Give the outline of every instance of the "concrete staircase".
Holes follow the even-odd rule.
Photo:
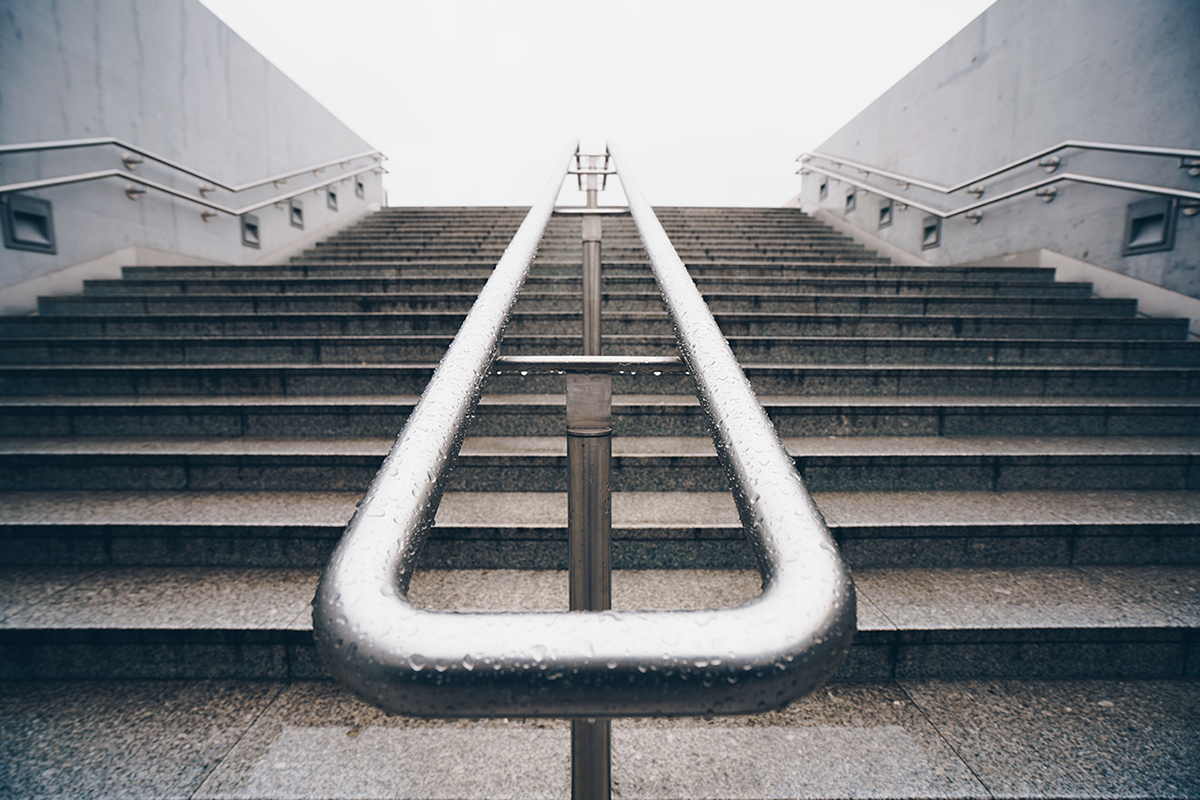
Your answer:
[[[796,210],[662,208],[657,212],[778,427],[853,569],[859,593],[859,636],[835,682],[787,709],[759,717],[618,721],[614,727],[614,795],[627,798],[1054,797],[1200,797],[1200,343],[1186,340],[1185,321],[1137,317],[1134,301],[1092,299],[1089,285],[1057,283],[1046,269],[893,266]],[[38,315],[0,321],[0,797],[423,798],[567,797],[567,725],[560,721],[443,722],[383,717],[328,682],[312,647],[308,604],[324,559],[525,211],[517,208],[386,209],[281,267],[130,267],[121,281],[91,281],[82,296],[43,298]],[[561,376],[495,376],[472,425],[411,595],[439,608],[566,608],[565,443]],[[659,608],[734,605],[757,593],[757,575],[686,377],[635,373],[614,379],[614,605]],[[551,222],[503,345],[508,355],[579,352],[579,218],[558,215]],[[605,352],[673,355],[673,335],[630,218],[604,218]]]

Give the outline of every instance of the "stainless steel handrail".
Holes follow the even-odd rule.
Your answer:
[[[205,207],[214,211],[239,216],[348,179],[367,172],[384,169],[373,164],[314,183],[273,196],[267,199],[238,208],[229,207],[202,197],[195,197],[180,190],[152,180],[113,169],[0,185],[0,194],[92,181],[112,177],[117,177]]]
[[[335,165],[345,164],[364,157],[377,157],[377,161],[385,157],[380,150],[368,150],[241,184],[228,184],[210,176],[115,137],[92,137],[94,138],[0,145],[0,155],[12,153],[35,152],[112,145],[125,149],[230,192],[236,193],[271,183],[282,182],[302,174],[319,171]],[[115,174],[126,175],[118,170]]]
[[[842,174],[806,163],[799,172],[815,172],[844,182],[867,191],[942,218],[947,219],[974,211],[1024,193],[1030,192],[1062,182],[1075,182],[1191,200],[1200,202],[1200,192],[1177,189],[1166,187],[1070,173],[1048,176],[1028,184],[985,199],[978,200],[953,210],[945,211]]]
[[[805,152],[795,160],[805,163],[812,158],[820,158],[841,166],[847,166],[860,171],[943,194],[948,194],[969,188],[983,181],[1065,149],[1079,149],[1187,159],[1200,158],[1200,150],[1184,148],[1170,148],[1072,140],[1065,140],[1059,144],[1046,148],[970,179],[951,186],[944,186],[886,170],[849,159],[820,152]]]
[[[525,612],[461,613],[420,609],[405,596],[468,420],[493,363],[501,334],[573,155],[566,156],[496,267],[355,514],[321,578],[314,603],[313,621],[317,650],[334,676],[362,699],[390,712],[429,717],[583,717],[699,715],[759,712],[779,707],[821,684],[846,657],[856,622],[855,589],[829,532],[705,304],[619,156],[616,166],[678,334],[679,349],[694,379],[722,462],[735,488],[735,500],[764,581],[761,595],[735,608],[680,611]]]

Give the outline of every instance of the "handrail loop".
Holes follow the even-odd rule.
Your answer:
[[[907,188],[912,186],[947,195],[964,190],[979,197],[984,193],[983,181],[1032,162],[1039,162],[1048,155],[1068,148],[1179,158],[1181,166],[1185,166],[1189,159],[1200,158],[1200,151],[1184,148],[1168,148],[1068,140],[951,186],[944,186],[840,157],[819,152],[804,153],[795,160],[803,163],[797,174],[812,172],[829,177],[944,219],[966,214],[1024,193],[1035,192],[1062,182],[1073,182],[1170,197],[1195,202],[1200,201],[1200,192],[1073,173],[1054,174],[985,199],[980,199],[949,211],[939,209],[836,171],[811,164],[812,159],[822,159],[840,167],[849,167],[870,176],[874,175],[895,181]],[[1045,167],[1048,172],[1053,173],[1060,161],[1055,157]]]
[[[332,674],[358,697],[389,712],[428,717],[580,717],[705,715],[759,712],[781,707],[824,681],[846,657],[855,626],[855,588],[831,536],[723,337],[621,158],[614,152],[617,169],[679,337],[680,350],[696,383],[722,461],[734,485],[737,506],[763,575],[763,593],[736,608],[677,611],[525,612],[460,613],[416,608],[405,596],[445,484],[446,471],[461,446],[464,428],[495,358],[498,341],[574,154],[565,157],[502,257],[349,524],[319,582],[312,621],[318,652]]]

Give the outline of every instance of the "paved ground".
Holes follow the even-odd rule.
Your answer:
[[[628,798],[1005,797],[1200,797],[1200,684],[1193,681],[904,681],[832,684],[779,712],[761,716],[692,720],[618,720],[614,726],[614,797]],[[387,716],[351,698],[331,682],[156,681],[29,682],[0,685],[0,796],[8,798],[568,798],[568,727],[561,721],[437,722]]]

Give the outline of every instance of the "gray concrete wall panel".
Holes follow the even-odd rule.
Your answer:
[[[0,12],[0,143],[15,143],[114,136],[229,183],[243,183],[372,148],[195,0],[57,0],[5,0]],[[258,251],[241,245],[239,220],[223,215],[204,223],[198,206],[151,191],[135,202],[125,197],[123,180],[115,179],[43,189],[29,193],[52,201],[59,249],[55,255],[0,249],[0,288],[44,276],[131,246],[223,263],[251,263],[268,258],[324,228],[336,229],[382,199],[381,175],[367,173],[365,198],[356,198],[353,180],[338,185],[338,212],[328,210],[324,190],[304,195],[305,230],[290,226],[287,209],[270,206],[259,211],[263,246]],[[6,155],[0,165],[0,184],[121,166],[121,149],[109,146],[44,153]],[[208,198],[235,208],[317,180],[301,176],[278,188],[272,185],[236,194],[218,191]],[[137,173],[196,195],[196,180],[149,161],[135,168]],[[322,179],[336,174],[336,168],[321,174]]]
[[[955,184],[1067,139],[1200,149],[1200,105],[1194,101],[1200,81],[1200,4],[1190,0],[1068,0],[1000,0],[817,149],[828,153],[944,185]],[[1049,205],[1027,195],[986,208],[978,226],[960,217],[945,221],[941,248],[920,250],[921,211],[897,211],[892,227],[878,229],[879,196],[859,196],[855,212],[843,211],[848,185],[831,182],[827,199],[818,199],[819,175],[805,175],[800,199],[802,207],[827,209],[882,239],[938,264],[960,263],[1042,247],[1195,297],[1200,297],[1200,217],[1178,216],[1174,250],[1125,257],[1121,254],[1127,205],[1147,195],[1077,184],[1058,184],[1058,196]],[[1200,179],[1188,176],[1174,159],[1067,150],[1059,170],[1200,191]],[[1046,175],[1034,164],[987,182],[985,198]],[[963,191],[948,197],[914,188],[900,193],[942,209],[958,208],[975,198]],[[897,192],[897,183],[872,177],[879,187]]]

